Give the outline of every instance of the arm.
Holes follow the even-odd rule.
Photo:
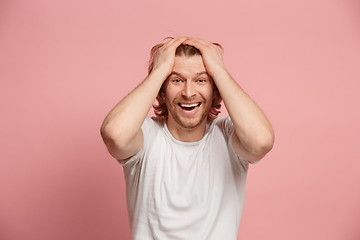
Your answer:
[[[154,57],[154,61],[153,70],[144,81],[117,104],[108,114],[104,120],[101,129],[101,135],[111,155],[119,160],[125,160],[136,154],[141,148],[143,144],[143,134],[141,128],[143,122],[148,112],[152,106],[160,89],[162,84],[171,72],[174,64],[176,48],[186,39],[184,38],[175,38],[163,45],[156,53]]]
[[[208,73],[211,75],[218,89],[233,123],[235,130],[232,141],[234,149],[237,153],[248,161],[253,162],[260,159],[264,156],[271,150],[274,142],[274,132],[270,124],[265,115],[256,104],[235,81],[227,71],[223,62],[221,50],[215,45],[202,39],[189,39],[184,42],[184,44],[192,45],[200,50],[202,54],[203,61]]]

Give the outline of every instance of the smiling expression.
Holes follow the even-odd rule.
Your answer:
[[[197,55],[189,57],[181,56],[176,56],[172,73],[169,76],[166,81],[165,100],[168,111],[168,117],[167,122],[168,126],[176,126],[182,129],[191,130],[201,126],[205,126],[207,117],[211,108],[213,97],[213,81],[207,73],[200,55]]]

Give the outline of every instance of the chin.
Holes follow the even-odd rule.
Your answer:
[[[186,130],[191,130],[195,129],[200,126],[205,122],[205,125],[208,118],[208,115],[210,111],[210,107],[206,106],[205,110],[203,107],[205,106],[201,106],[201,108],[195,115],[189,116],[184,115],[177,107],[174,107],[168,106],[168,114],[174,123],[180,127]]]
[[[187,129],[189,130],[194,129],[200,126],[207,118],[205,117],[193,119],[187,119],[175,117],[174,119],[177,124],[179,124],[182,128]]]

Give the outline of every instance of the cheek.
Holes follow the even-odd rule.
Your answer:
[[[173,101],[174,97],[172,93],[170,92],[166,92],[165,97],[165,102],[168,104]]]
[[[209,86],[203,94],[204,94],[203,96],[208,100],[213,101],[211,100],[215,98],[214,91],[212,87],[213,86]]]
[[[164,102],[165,100],[165,103],[168,109],[171,108],[175,107],[174,106],[174,100],[176,97],[175,95],[170,92],[166,92]]]
[[[181,96],[181,88],[175,86],[171,86],[169,85],[166,89],[165,93],[165,97],[171,101],[175,98],[177,98],[180,94]]]

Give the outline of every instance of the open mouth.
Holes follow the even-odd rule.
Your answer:
[[[182,103],[178,103],[178,104],[183,110],[188,111],[192,111],[198,108],[200,108],[198,107],[202,104],[200,103],[196,103],[188,104]]]

